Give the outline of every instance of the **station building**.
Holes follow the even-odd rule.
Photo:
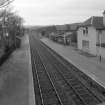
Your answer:
[[[81,50],[97,56],[101,56],[105,58],[105,10],[103,13],[103,16],[93,16],[88,19],[82,23],[78,29],[77,34],[78,32],[77,39],[77,43],[78,49],[79,49]]]

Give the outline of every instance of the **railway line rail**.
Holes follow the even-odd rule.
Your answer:
[[[88,83],[87,81],[80,77],[80,72],[78,75],[78,72],[73,72],[76,71],[77,71],[77,69],[73,71],[74,67],[73,66],[69,64],[58,55],[49,48],[42,43],[33,36],[30,36],[30,47],[31,51],[33,75],[35,84],[34,89],[35,89],[36,103],[40,103],[38,105],[42,104],[43,105],[96,105],[101,103],[105,101],[105,97],[104,96],[101,92],[96,89],[95,91],[87,85]],[[68,66],[69,65],[71,66]],[[92,82],[93,84],[93,81]]]
[[[36,85],[34,86],[36,99],[36,104],[39,105],[63,105],[53,85],[49,77],[45,71],[44,69],[45,69],[43,64],[39,56],[38,55],[38,54],[35,49],[31,48],[32,59],[33,65],[32,63],[33,67],[32,65],[33,72],[34,82]]]
[[[43,43],[44,46],[48,48],[47,49],[51,52],[49,53],[52,53],[53,56],[55,56],[55,58],[61,62],[67,69],[65,70],[68,70],[69,73],[71,70],[72,74],[73,74],[85,85],[87,85],[85,86],[95,94],[99,96],[97,97],[103,98],[101,99],[105,100],[105,88],[92,79],[84,73],[81,71],[76,67],[72,64],[70,63],[61,56],[58,54],[53,50],[49,47]]]

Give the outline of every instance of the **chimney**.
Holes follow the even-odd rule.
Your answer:
[[[105,27],[105,11],[104,9],[103,16],[103,24]]]

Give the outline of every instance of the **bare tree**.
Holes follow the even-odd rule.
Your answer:
[[[7,6],[12,2],[15,0],[0,0],[0,8],[6,7]]]
[[[2,10],[0,14],[0,25],[1,29],[0,27],[1,31],[0,29],[1,34],[0,35],[3,45],[4,46],[9,46],[13,45],[16,46],[16,43],[18,39],[22,36],[23,36],[24,32],[23,23],[23,19],[14,12],[12,12],[9,10],[5,10],[7,9],[3,10]]]

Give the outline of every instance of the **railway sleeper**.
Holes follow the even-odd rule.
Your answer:
[[[98,103],[100,102],[96,100],[98,99],[92,98],[94,97],[87,95],[89,94],[84,94],[80,96],[86,101]]]
[[[76,95],[72,95],[72,97],[73,101],[77,104],[75,105],[84,105],[84,104]]]

